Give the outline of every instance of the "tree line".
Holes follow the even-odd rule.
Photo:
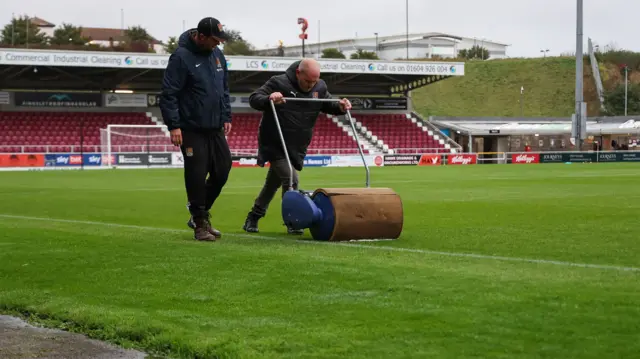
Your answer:
[[[83,36],[83,27],[65,23],[53,31],[53,36],[48,36],[27,16],[14,17],[11,22],[5,25],[0,33],[0,47],[8,47],[23,48],[81,50],[128,52],[156,52],[154,46],[154,39],[143,26],[134,26],[124,29],[121,37],[112,40],[108,46],[102,46],[90,43],[93,39]],[[227,30],[231,38],[224,44],[224,53],[230,55],[252,55],[255,50],[254,46],[244,39],[237,30]],[[163,49],[170,54],[178,47],[177,35],[176,37],[169,37],[167,41],[161,42]]]

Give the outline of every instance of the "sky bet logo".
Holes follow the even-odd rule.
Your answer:
[[[124,62],[128,65],[131,65],[133,62],[132,58],[128,56],[127,56],[124,61],[126,61]]]

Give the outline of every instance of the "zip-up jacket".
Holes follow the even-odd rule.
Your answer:
[[[249,102],[251,107],[262,112],[262,117],[259,128],[258,141],[259,145],[258,158],[258,165],[263,166],[267,162],[285,158],[282,143],[277,128],[270,103],[269,96],[275,92],[280,92],[285,97],[310,98],[332,98],[325,83],[321,78],[309,92],[304,92],[299,88],[296,76],[296,69],[301,61],[296,61],[282,74],[271,77],[265,84],[250,95]],[[345,115],[337,102],[306,102],[290,101],[283,104],[275,105],[280,125],[287,147],[292,166],[301,172],[307,151],[312,139],[314,127],[320,112],[336,115]]]
[[[228,81],[228,73],[226,59],[221,50],[217,47],[210,51],[200,50],[190,35],[196,30],[192,29],[185,32],[180,36],[178,46],[174,53],[170,55],[162,84],[162,91],[159,104],[164,122],[169,130],[177,129],[196,130],[216,130],[222,128],[224,123],[231,122],[231,111]]]

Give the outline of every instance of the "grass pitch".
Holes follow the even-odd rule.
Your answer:
[[[401,239],[392,242],[325,244],[287,236],[281,223],[279,198],[274,201],[257,237],[239,230],[267,172],[263,169],[233,169],[228,184],[213,210],[213,223],[224,232],[224,239],[215,243],[195,243],[185,223],[188,218],[181,170],[52,171],[0,173],[0,310],[130,347],[182,358],[632,358],[640,354],[640,245],[637,220],[640,209],[640,167],[633,164],[578,164],[570,165],[487,165],[451,167],[389,167],[372,169],[372,185],[393,187],[403,199],[406,224]],[[300,174],[304,189],[336,186],[363,187],[362,168],[307,168]]]

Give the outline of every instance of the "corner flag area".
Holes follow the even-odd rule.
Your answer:
[[[152,357],[189,358],[632,358],[640,352],[637,335],[640,318],[640,244],[637,239],[639,152],[592,150],[589,146],[623,135],[632,138],[638,121],[589,119],[585,135],[594,137],[582,149],[571,144],[571,119],[525,119],[425,117],[413,110],[411,90],[466,75],[464,63],[342,60],[320,60],[322,75],[334,97],[348,97],[353,105],[353,126],[342,116],[320,115],[300,178],[300,189],[365,187],[365,162],[374,188],[392,188],[401,199],[403,222],[401,237],[393,240],[314,241],[308,230],[301,236],[286,235],[278,192],[260,224],[260,233],[250,234],[242,231],[243,222],[261,188],[268,169],[257,167],[257,131],[262,115],[248,106],[248,95],[274,74],[282,73],[296,58],[228,56],[234,129],[227,138],[234,160],[228,183],[212,209],[212,224],[223,232],[216,243],[194,242],[188,223],[182,154],[171,144],[158,107],[161,82],[168,55],[0,49],[0,314],[18,316],[40,325],[76,332],[123,347],[139,349]],[[43,355],[44,350],[0,337],[0,357]]]

